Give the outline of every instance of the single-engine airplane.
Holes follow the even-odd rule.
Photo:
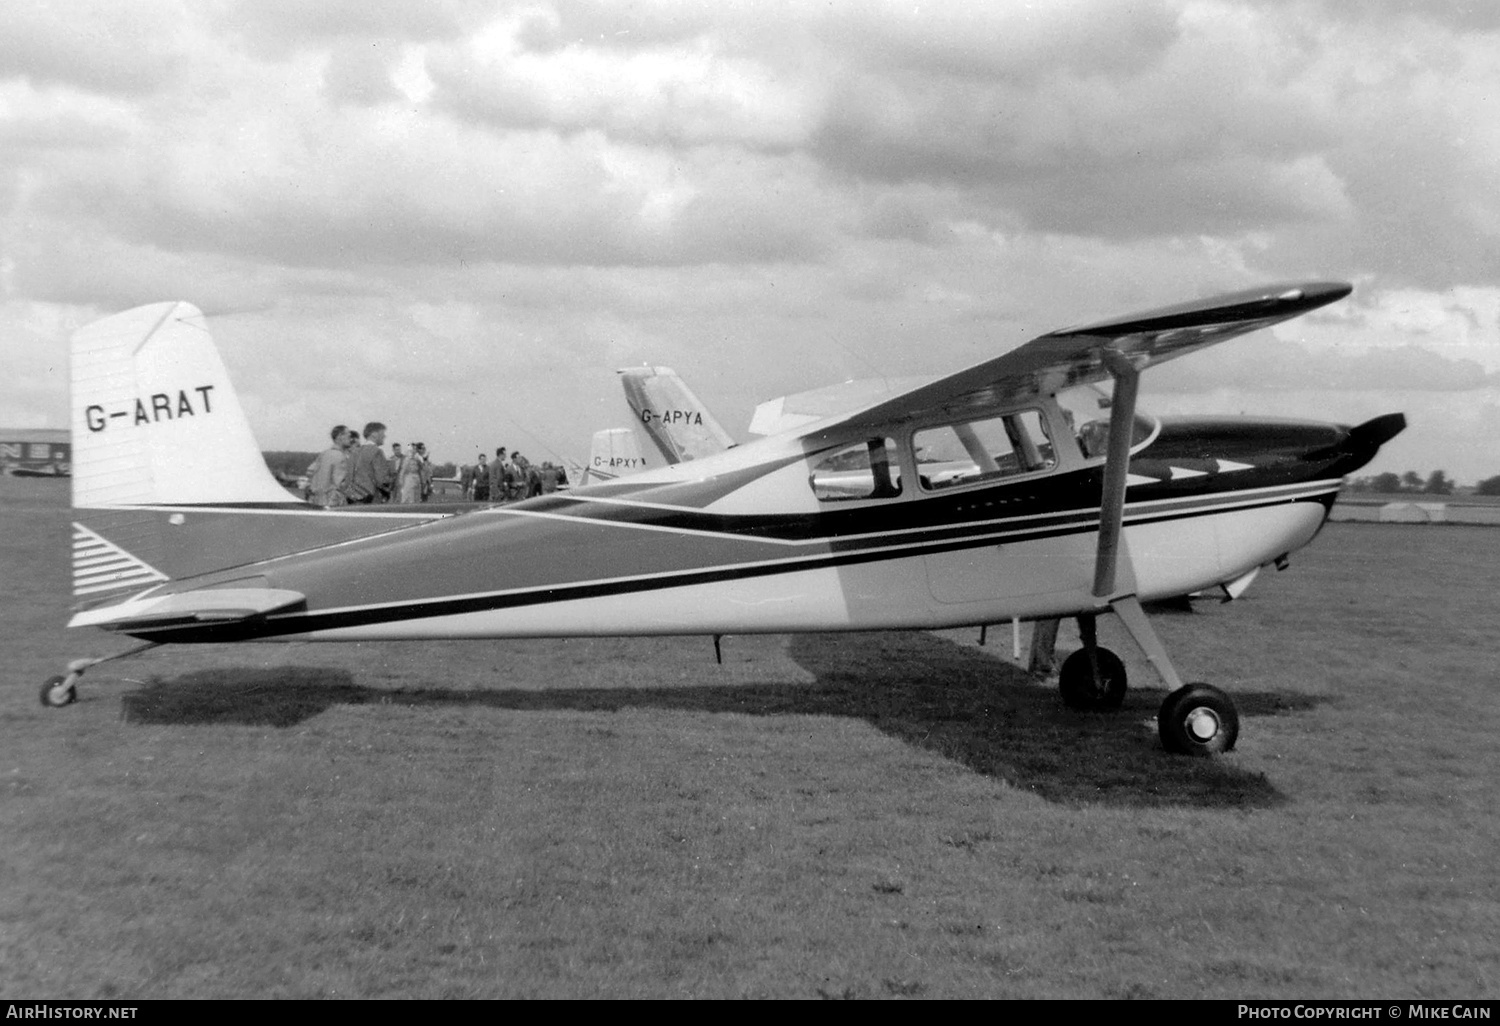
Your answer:
[[[1136,411],[1139,377],[1146,368],[1315,309],[1349,294],[1349,284],[1314,282],[1271,286],[1052,332],[955,373],[819,414],[820,403],[780,404],[757,418],[775,433],[729,449],[708,443],[697,458],[558,494],[502,505],[460,508],[381,506],[325,510],[292,500],[268,472],[199,310],[175,301],[131,309],[83,328],[73,337],[73,592],[82,602],[69,623],[132,636],[148,644],[112,657],[76,660],[41,688],[44,705],[68,705],[85,668],[162,643],[708,634],[944,628],[1076,616],[1085,646],[1062,663],[1058,685],[1069,706],[1108,709],[1122,704],[1127,680],[1122,660],[1097,644],[1096,617],[1113,611],[1171,690],[1157,717],[1167,750],[1204,756],[1231,749],[1239,731],[1234,703],[1217,687],[1182,682],[1141,603],[1219,586],[1236,595],[1258,571],[1311,541],[1326,519],[1342,480],[1405,426],[1399,413],[1356,426],[1227,417],[1159,420]]]

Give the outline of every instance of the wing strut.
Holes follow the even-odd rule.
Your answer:
[[[1112,349],[1103,349],[1100,354],[1115,379],[1100,511],[1100,526],[1093,593],[1096,599],[1108,600],[1115,588],[1129,459],[1139,382],[1140,370],[1126,357]]]
[[[1122,550],[1121,537],[1130,452],[1141,366],[1114,349],[1102,349],[1101,358],[1115,380],[1100,510],[1100,524],[1093,592],[1095,599],[1107,603],[1118,616],[1138,646],[1171,689],[1181,688],[1182,682],[1133,590],[1116,595],[1117,570]],[[1135,578],[1130,574],[1132,588]]]

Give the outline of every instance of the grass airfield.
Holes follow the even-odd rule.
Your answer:
[[[42,709],[40,682],[75,657],[122,651],[129,643],[98,632],[68,632],[67,483],[0,478],[0,565],[5,583],[0,638],[8,681],[0,707],[0,995],[8,998],[363,997],[1226,997],[1493,998],[1500,994],[1500,702],[1495,667],[1500,529],[1334,523],[1281,574],[1266,572],[1241,601],[1154,620],[1184,676],[1226,687],[1242,710],[1238,750],[1213,762],[1166,756],[1154,735],[1161,684],[1109,617],[1100,635],[1129,664],[1133,687],[1121,714],[1077,714],[1010,662],[1010,628],[932,633],[725,637],[720,667],[709,638],[171,647],[89,671],[76,706]]]

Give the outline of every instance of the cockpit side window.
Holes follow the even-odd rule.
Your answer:
[[[984,481],[1000,479],[1047,470],[1057,465],[1057,456],[1041,413],[1033,409],[990,418],[971,420],[917,431],[913,438],[920,482],[924,490],[933,491]]]
[[[809,480],[815,496],[822,501],[892,498],[901,495],[901,472],[894,439],[875,437],[839,449],[818,458],[813,464]]]

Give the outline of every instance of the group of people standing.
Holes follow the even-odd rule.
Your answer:
[[[410,504],[427,502],[432,494],[433,468],[424,442],[411,443],[404,453],[400,443],[393,443],[390,459],[382,450],[388,428],[378,421],[365,424],[362,436],[341,423],[330,430],[331,447],[319,454],[307,470],[306,498],[325,508],[349,505],[393,503]],[[476,465],[462,467],[460,475],[464,498],[478,502],[503,502],[549,493],[569,483],[564,469],[547,461],[537,467],[519,452],[509,453],[505,447],[498,448],[492,463],[481,452]]]
[[[476,465],[462,467],[460,475],[465,497],[474,501],[504,502],[549,493],[568,483],[565,470],[547,461],[537,467],[519,452],[509,453],[505,446],[496,449],[494,461],[490,463],[485,453],[479,453]]]
[[[388,428],[380,422],[370,422],[364,426],[363,436],[340,423],[330,430],[331,447],[320,454],[308,468],[307,498],[321,506],[330,507],[352,504],[417,503],[428,501],[432,492],[432,470],[425,443],[413,443],[405,453],[400,443],[393,443],[391,459],[382,450]]]

